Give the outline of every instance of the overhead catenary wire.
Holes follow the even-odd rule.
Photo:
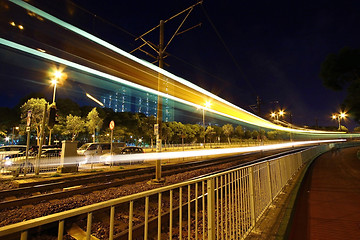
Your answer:
[[[253,91],[253,89],[251,85],[244,74],[236,60],[231,53],[229,49],[226,45],[223,39],[217,30],[215,26],[211,20],[203,6],[203,1],[200,1],[195,4],[184,10],[164,21],[165,23],[182,14],[187,11],[192,10],[190,9],[199,4],[201,5],[205,15],[208,21],[212,27],[225,48],[228,53],[231,57],[236,66],[237,66],[243,77],[251,88]],[[109,21],[77,4],[70,0],[70,2],[76,7],[87,13],[100,20],[105,24],[107,24],[119,30],[136,40],[141,38],[158,27],[159,25],[156,26],[140,36],[137,36],[129,31]],[[200,71],[212,78],[218,80],[227,85],[231,84],[230,82],[223,78],[215,75],[200,67],[191,63],[187,60],[185,60],[173,54],[167,53],[169,52],[165,52],[164,58],[170,56],[186,65],[190,66],[195,69]],[[153,50],[157,45],[151,42],[141,39],[145,42],[138,47],[130,51],[130,53],[134,53],[137,49],[153,59],[156,59],[152,63],[154,64],[158,62],[157,57],[140,48],[146,45],[150,46],[151,44]],[[176,34],[177,35],[181,34],[201,25],[201,23],[197,25]],[[166,63],[163,63],[169,67],[170,65]],[[231,86],[236,88],[238,86]],[[252,91],[254,96],[256,94]]]
[[[246,76],[240,65],[231,52],[229,48],[220,34],[210,17],[203,5],[202,3],[201,5],[201,9],[202,9],[205,16],[212,27],[216,34],[226,51],[229,55],[232,61],[233,62],[247,84],[251,90],[253,96],[257,96],[256,92],[254,88]]]

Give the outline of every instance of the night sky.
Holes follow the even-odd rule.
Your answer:
[[[196,6],[187,20],[183,30],[202,22],[202,26],[178,36],[170,44],[167,51],[171,55],[165,60],[169,65],[166,69],[204,88],[245,109],[250,110],[249,105],[256,104],[256,95],[263,101],[262,112],[263,116],[268,114],[271,108],[275,109],[281,107],[292,113],[293,122],[300,125],[315,125],[316,117],[321,125],[334,125],[330,118],[331,113],[338,111],[346,92],[335,92],[324,87],[319,76],[321,64],[329,53],[337,53],[342,47],[358,48],[360,40],[359,28],[360,18],[360,1],[215,1],[205,0],[202,5]],[[195,1],[89,1],[75,0],[77,4],[124,29],[134,35],[139,36],[158,24],[160,19],[167,19],[195,3]],[[183,16],[165,24],[166,42],[176,29]],[[129,51],[140,45],[141,41],[135,41],[130,37],[128,42],[117,45],[116,37],[113,43],[123,49]],[[158,44],[158,29],[144,38]],[[137,50],[134,55],[152,62],[153,60]],[[145,49],[153,54],[150,49]]]
[[[196,84],[245,109],[251,111],[250,105],[255,105],[257,95],[262,99],[262,117],[268,117],[271,109],[284,108],[287,112],[291,112],[293,122],[298,125],[314,126],[317,118],[320,125],[337,125],[329,119],[331,114],[337,111],[345,96],[345,92],[335,92],[324,87],[319,76],[321,64],[328,54],[338,52],[342,47],[358,48],[360,40],[359,28],[360,18],[360,1],[275,1],[216,1],[204,0],[203,4],[196,6],[189,16],[181,30],[184,30],[201,22],[202,26],[175,37],[166,50],[170,55],[166,59],[165,69]],[[195,3],[195,0],[170,1],[111,1],[73,0],[77,7],[68,2],[67,11],[73,13],[72,23],[110,42],[120,48],[129,52],[139,46],[142,42],[133,39],[159,24],[160,19],[165,20]],[[181,16],[165,24],[165,42],[168,41],[185,15]],[[156,30],[144,38],[158,45],[159,32]],[[60,13],[59,6],[47,0],[48,9]],[[137,50],[134,55],[150,62],[154,60]],[[84,9],[96,15],[96,18],[84,13]],[[349,120],[345,125],[350,128],[355,124]],[[143,48],[150,53],[156,55],[150,48]]]

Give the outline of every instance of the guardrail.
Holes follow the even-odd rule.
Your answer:
[[[7,226],[0,228],[0,237],[9,236],[24,240],[28,239],[28,236],[43,236],[41,230],[46,231],[48,225],[56,224],[58,231],[54,238],[63,239],[64,235],[71,227],[68,223],[79,222],[79,226],[85,231],[86,239],[90,239],[94,235],[102,239],[239,239],[243,239],[254,227],[256,222],[290,179],[303,165],[329,149],[331,145],[322,145],[290,155],[201,178],[173,185],[163,187],[67,211]],[[108,229],[100,233],[96,229]]]

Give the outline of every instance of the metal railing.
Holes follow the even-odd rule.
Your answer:
[[[48,234],[47,227],[55,223],[58,230],[56,239],[63,239],[64,233],[69,232],[75,221],[83,231],[86,239],[90,239],[94,236],[103,239],[244,239],[254,227],[257,221],[290,179],[303,165],[329,149],[329,145],[322,145],[286,156],[246,166],[209,176],[159,188],[66,211],[35,219],[14,224],[0,228],[0,237],[13,236],[18,239],[26,240],[30,236],[37,236],[42,233],[40,229]],[[105,229],[100,236],[96,229]]]

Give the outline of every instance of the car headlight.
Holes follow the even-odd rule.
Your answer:
[[[13,162],[7,159],[5,162],[5,166],[7,166],[7,167],[12,165],[13,163]]]

